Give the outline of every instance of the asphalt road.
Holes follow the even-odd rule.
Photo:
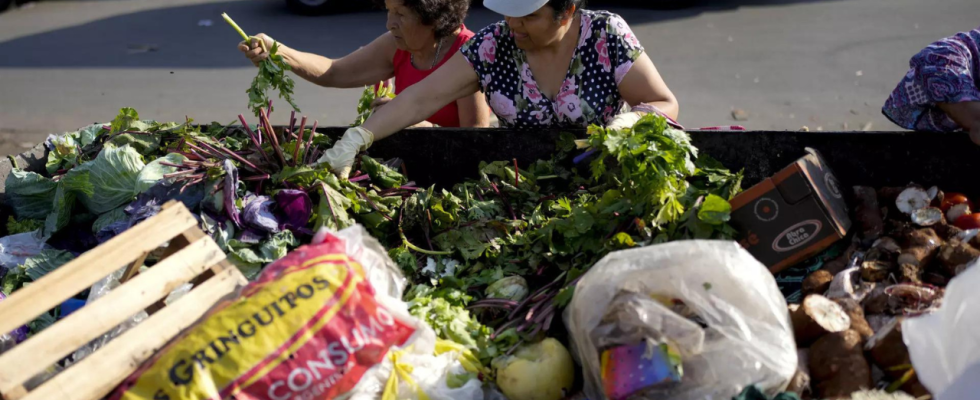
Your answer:
[[[246,91],[256,71],[234,47],[240,39],[219,16],[226,11],[249,33],[265,32],[290,46],[336,58],[356,49],[384,31],[384,13],[368,12],[316,17],[290,15],[280,0],[117,0],[83,1],[44,1],[0,14],[0,153],[9,154],[31,146],[50,134],[68,131],[90,123],[110,120],[121,107],[135,107],[143,118],[178,122],[189,116],[199,122],[231,122],[240,113],[247,113]],[[739,124],[751,129],[797,130],[805,126],[812,130],[898,129],[880,115],[881,104],[906,71],[909,57],[934,40],[976,27],[980,20],[978,0],[701,0],[698,6],[680,11],[656,11],[614,7],[632,26],[681,103],[681,122],[690,127]],[[305,114],[325,125],[347,125],[352,119],[359,90],[327,89],[297,81],[297,99]],[[474,9],[466,23],[474,31],[500,18],[485,9]],[[288,115],[280,110],[273,123],[284,123]]]

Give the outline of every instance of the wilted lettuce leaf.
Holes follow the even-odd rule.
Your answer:
[[[88,190],[88,186],[83,181],[87,180],[88,171],[74,175],[77,177],[86,179],[71,179],[66,177],[59,181],[53,197],[51,211],[46,217],[45,222],[44,235],[49,236],[65,227],[70,223],[73,209],[76,201],[76,193],[83,190]]]
[[[412,315],[425,321],[434,328],[439,338],[455,342],[471,350],[478,355],[482,362],[486,363],[499,353],[498,347],[490,337],[493,331],[479,322],[457,301],[451,301],[454,293],[458,296],[466,296],[458,290],[447,289],[433,290],[424,285],[418,285],[406,295],[409,311]]]
[[[42,250],[40,254],[28,258],[23,265],[19,267],[31,280],[37,280],[74,259],[74,256],[69,252],[58,250]]]
[[[231,251],[229,243],[235,236],[235,230],[234,225],[230,221],[220,222],[211,217],[207,212],[201,214],[202,223],[202,227],[206,233],[208,233],[217,244],[221,250],[227,253]]]
[[[79,130],[78,133],[78,141],[80,146],[84,147],[89,145],[93,143],[100,134],[103,133],[105,124],[93,124]]]
[[[111,123],[111,132],[116,133],[128,130],[132,124],[139,121],[139,113],[134,109],[129,107],[121,108],[119,113]]]
[[[273,175],[272,180],[277,183],[288,182],[305,188],[312,187],[317,180],[326,180],[331,174],[328,168],[315,168],[304,165],[294,167],[288,166],[284,167],[280,172]]]
[[[50,150],[47,156],[46,169],[48,173],[53,175],[60,169],[73,167],[77,164],[80,153],[80,144],[76,139],[78,132],[74,132],[50,139]]]
[[[389,250],[388,254],[391,259],[404,271],[406,275],[415,273],[418,269],[418,262],[413,253],[403,247],[400,247]]]
[[[44,220],[30,219],[17,220],[12,216],[8,216],[7,229],[7,235],[13,235],[23,233],[32,232],[43,228],[44,224]]]
[[[362,158],[362,167],[366,173],[370,176],[373,183],[382,188],[392,188],[402,186],[408,181],[403,175],[392,169],[382,164],[373,158],[365,155]]]
[[[62,181],[70,180],[80,201],[93,214],[100,215],[132,201],[138,192],[137,187],[138,175],[145,166],[139,153],[130,147],[126,146],[120,148],[108,147],[102,150],[96,158],[77,167],[68,172]]]
[[[136,193],[141,193],[146,191],[158,183],[163,179],[163,175],[172,173],[177,171],[177,168],[161,164],[164,162],[179,165],[185,160],[184,156],[176,153],[172,153],[157,159],[146,165],[138,174],[136,188]]]
[[[317,217],[316,230],[325,227],[328,229],[336,231],[352,226],[355,222],[347,211],[352,205],[352,201],[331,186],[323,183],[320,187],[320,199],[317,212]]]
[[[11,207],[15,216],[19,219],[43,219],[52,211],[52,199],[59,184],[34,172],[15,169],[8,176],[5,183],[6,204]]]
[[[130,146],[142,155],[149,155],[155,152],[159,149],[161,140],[160,136],[153,134],[124,134],[114,137],[110,142],[117,147]]]
[[[0,291],[2,291],[3,295],[8,296],[22,287],[24,283],[30,282],[30,278],[18,267],[7,272],[3,278],[2,283],[0,286]]]
[[[254,280],[265,266],[277,260],[286,256],[291,249],[299,246],[299,242],[290,231],[282,231],[272,236],[268,239],[257,246],[252,246],[233,239],[228,242],[228,249],[233,251],[228,254],[230,262],[238,267],[241,272],[250,280]]]
[[[731,217],[732,208],[729,202],[717,195],[711,194],[705,199],[698,212],[698,219],[704,222],[714,225],[719,225],[729,221]]]

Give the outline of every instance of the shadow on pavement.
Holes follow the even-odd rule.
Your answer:
[[[247,62],[234,47],[241,38],[222,20],[220,14],[226,12],[249,33],[263,32],[295,48],[331,57],[340,57],[360,47],[385,31],[385,14],[377,11],[367,11],[311,17],[289,14],[281,0],[249,0],[220,2],[140,11],[14,39],[0,43],[0,54],[15,55],[0,58],[0,68],[237,68],[249,66]],[[693,17],[706,12],[736,9],[743,6],[770,6],[836,0],[696,0],[696,6],[675,10],[653,10],[630,7],[635,5],[657,0],[616,0],[608,2],[593,1],[589,9],[609,9],[624,15],[629,23],[635,25]],[[475,31],[502,18],[482,7],[474,7],[466,21],[468,28]],[[210,20],[210,26],[200,26],[203,20]]]

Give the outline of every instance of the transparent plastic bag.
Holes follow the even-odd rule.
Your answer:
[[[52,248],[45,243],[45,239],[40,235],[39,231],[30,232],[7,236],[0,238],[0,267],[6,271],[20,265],[24,264],[27,258],[38,255],[43,250]]]
[[[346,254],[357,260],[366,267],[365,272],[370,283],[375,290],[399,301],[402,297],[407,281],[399,267],[389,257],[386,249],[360,225],[356,225],[337,232],[330,232],[322,229],[314,238],[312,243],[322,242],[327,233],[344,240]]]
[[[980,293],[976,289],[980,284],[980,261],[976,261],[967,269],[948,283],[942,306],[934,313],[904,320],[902,324],[903,340],[908,348],[913,366],[920,381],[934,396],[938,400],[975,400],[980,389],[980,337],[980,315],[977,311],[980,307]]]
[[[148,318],[148,314],[144,311],[140,311],[101,336],[91,341],[74,352],[72,358],[71,363],[76,363],[93,353],[107,344],[113,339],[124,333],[144,320]],[[120,280],[125,272],[126,268],[121,268],[95,283],[90,289],[89,295],[85,304],[90,304],[106,295],[112,290],[120,286]]]
[[[671,400],[733,398],[749,385],[755,385],[770,395],[781,393],[797,370],[797,353],[786,303],[769,271],[736,243],[721,241],[682,241],[611,253],[603,258],[581,278],[564,316],[572,344],[573,355],[583,367],[586,395],[593,400],[609,398]],[[630,356],[639,356],[633,360],[662,360],[657,367],[662,373],[675,362],[673,374],[658,375],[655,386],[637,381],[650,378],[648,371],[630,370]],[[620,386],[610,386],[610,379],[619,379],[618,383],[641,387],[624,396]],[[633,363],[632,368],[644,367]]]

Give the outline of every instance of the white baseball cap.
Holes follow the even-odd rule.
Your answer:
[[[549,0],[484,0],[483,5],[489,9],[504,16],[518,18],[526,16],[533,13],[548,3]]]

